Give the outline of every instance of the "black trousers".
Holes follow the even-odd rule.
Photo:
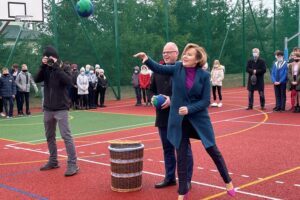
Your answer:
[[[219,100],[222,101],[222,97],[221,90],[222,86],[212,86],[213,94],[213,99],[215,102],[217,98],[216,95],[216,89],[218,92]]]
[[[254,90],[249,90],[248,93],[248,100],[249,102],[248,107],[253,108],[254,96]],[[260,105],[261,107],[265,107],[265,100],[264,91],[262,90],[260,91],[258,90],[259,95],[260,99]]]
[[[1,97],[0,102],[0,113],[4,112],[3,111],[3,99]]]
[[[281,109],[283,111],[285,110],[286,102],[286,83],[281,83],[283,84],[275,85],[274,86],[276,101],[276,107],[277,109]]]
[[[30,110],[29,109],[29,92],[19,92],[19,97],[21,102],[20,103],[21,107],[20,105],[20,112],[24,113],[23,112],[23,108],[24,104],[25,101],[26,109],[26,114],[29,114]]]
[[[88,108],[88,94],[81,94],[83,95],[78,95],[79,97],[79,108],[82,109],[85,107],[87,110]]]
[[[96,107],[95,100],[95,92],[94,87],[90,86],[89,86],[88,90],[89,92],[88,96],[89,108],[91,108]]]
[[[104,105],[105,97],[106,88],[101,87],[99,91],[100,93],[100,106],[103,106]]]
[[[177,168],[179,183],[179,187],[178,191],[179,195],[183,195],[187,193],[188,191],[188,184],[187,186],[188,178],[187,164],[188,152],[188,147],[190,144],[190,134],[194,131],[195,131],[193,127],[187,118],[186,117],[183,119],[182,126],[182,137],[179,149],[176,149],[177,153]],[[231,182],[231,178],[230,177],[223,157],[217,146],[216,145],[206,149],[207,152],[210,156],[214,162],[223,180],[226,184]]]
[[[17,106],[17,110],[19,114],[20,113],[22,112],[22,106],[20,93],[21,92],[17,91],[15,97],[16,102]]]

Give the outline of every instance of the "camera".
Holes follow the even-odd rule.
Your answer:
[[[293,63],[294,62],[294,58],[290,58],[292,59],[289,59],[288,63]]]
[[[47,65],[49,66],[53,66],[54,64],[54,60],[50,58],[48,58],[47,61]]]

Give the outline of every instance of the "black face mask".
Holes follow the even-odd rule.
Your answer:
[[[29,70],[22,70],[22,72],[27,72]]]
[[[3,76],[8,76],[10,74],[3,74]]]

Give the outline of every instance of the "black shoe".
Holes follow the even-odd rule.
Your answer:
[[[61,167],[56,163],[57,164],[49,163],[49,162],[45,164],[45,165],[40,168],[40,171],[44,171],[58,168]]]
[[[273,110],[274,111],[278,110],[278,108],[276,107],[274,107]]]
[[[140,103],[136,103],[135,106],[142,106],[142,104]]]
[[[253,108],[254,107],[250,107],[246,108],[246,110],[252,110]]]
[[[278,108],[277,108],[272,110],[275,112],[280,112],[282,110]]]
[[[25,115],[31,115],[31,112],[29,111],[25,113],[27,114]]]
[[[169,181],[164,180],[164,181],[161,182],[157,184],[155,184],[155,187],[156,189],[163,188],[170,186],[175,186],[176,185],[176,181],[175,180]]]
[[[265,110],[267,109],[263,106],[261,106],[261,110]]]
[[[187,184],[188,190],[189,192],[192,188],[192,186],[191,182],[188,182]]]
[[[68,165],[67,169],[64,175],[67,176],[72,176],[76,174],[77,174],[78,170],[79,172],[79,167],[76,165]]]
[[[107,107],[104,105],[100,105],[100,107]]]

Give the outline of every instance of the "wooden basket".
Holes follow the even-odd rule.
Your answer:
[[[110,146],[109,146],[111,162],[111,190],[119,192],[128,192],[140,190],[142,187],[142,179],[143,159],[143,155],[144,145],[137,141],[123,141],[117,140],[119,141],[110,141]]]

